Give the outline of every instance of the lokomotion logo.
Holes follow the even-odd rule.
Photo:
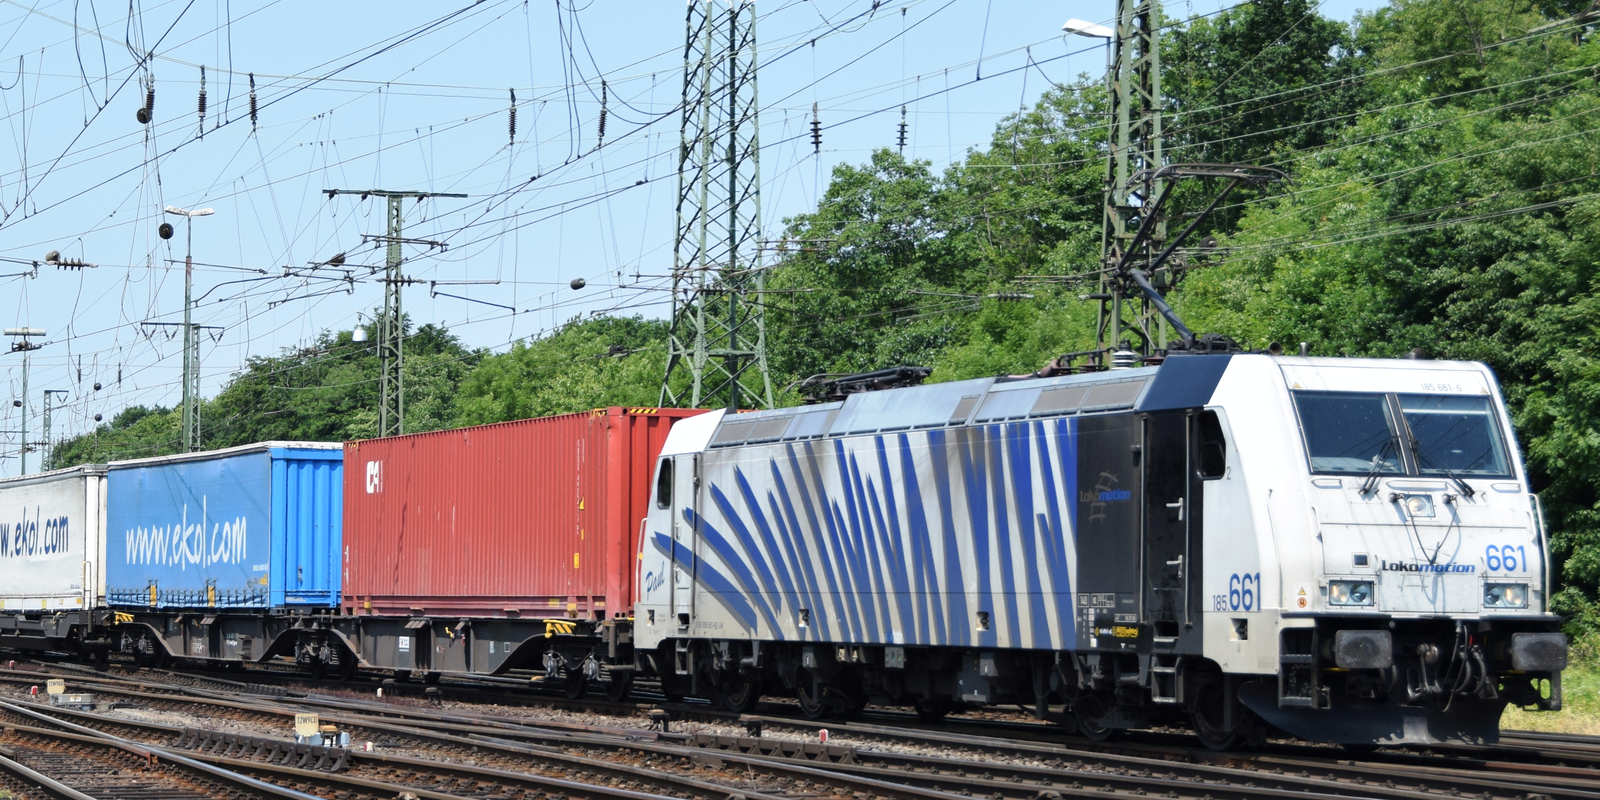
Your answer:
[[[0,521],[0,558],[19,558],[67,553],[70,546],[70,530],[69,519],[66,515],[43,520],[41,508],[36,507],[33,518],[29,519],[25,508],[19,521]]]
[[[125,531],[125,558],[127,564],[150,564],[178,566],[185,570],[190,564],[203,568],[217,563],[246,564],[246,518],[240,515],[231,522],[211,522],[208,518],[206,497],[202,496],[201,513],[197,522],[189,522],[187,503],[183,506],[180,518],[175,524],[131,528]]]
[[[1451,563],[1439,564],[1425,564],[1414,562],[1391,562],[1384,560],[1381,564],[1381,571],[1388,571],[1423,573],[1473,573],[1476,569],[1476,565]]]

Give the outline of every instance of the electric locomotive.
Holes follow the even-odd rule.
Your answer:
[[[857,393],[836,402],[740,414],[716,412],[678,422],[662,449],[640,547],[632,642],[638,667],[659,676],[669,696],[696,694],[748,709],[762,693],[793,692],[807,715],[850,713],[875,700],[913,705],[925,717],[993,704],[1022,704],[1099,739],[1127,730],[1186,719],[1208,745],[1222,749],[1277,729],[1302,739],[1362,745],[1494,741],[1505,705],[1559,710],[1567,643],[1548,607],[1550,567],[1546,537],[1495,378],[1482,363],[1326,358],[1231,352],[1174,353],[1160,364],[1060,376],[970,380]]]

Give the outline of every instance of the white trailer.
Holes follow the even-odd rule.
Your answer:
[[[96,610],[104,608],[105,588],[104,565],[106,541],[106,471],[102,465],[86,465],[44,473],[0,480],[0,639],[13,646],[47,646],[50,640],[66,640],[87,629]]]

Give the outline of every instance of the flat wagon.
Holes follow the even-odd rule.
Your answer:
[[[106,601],[113,614],[113,646],[142,660],[178,656],[203,659],[250,660],[292,651],[298,637],[287,632],[306,623],[306,617],[335,610],[339,602],[343,456],[338,443],[267,442],[213,451],[112,462],[106,466]]]
[[[602,640],[608,656],[618,647],[616,619],[630,616],[635,597],[635,561],[655,460],[673,423],[703,411],[614,407],[581,413],[347,443],[345,447],[344,615],[339,622],[345,642],[359,642],[365,664],[402,670],[500,672],[521,666],[552,668],[558,674],[599,676],[592,653]],[[547,647],[546,632],[561,633],[562,647]]]

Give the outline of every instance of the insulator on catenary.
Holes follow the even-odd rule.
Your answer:
[[[902,104],[901,113],[901,118],[898,128],[897,143],[899,149],[902,153],[906,145],[907,131],[907,120],[906,122],[907,107]]]
[[[153,119],[153,109],[155,97],[155,91],[153,75],[147,74],[144,80],[146,89],[144,105],[136,112],[136,117],[141,124],[149,124]]]
[[[205,69],[202,64],[201,69],[199,94],[197,104],[197,114],[199,121],[199,137],[203,139],[204,129],[204,119],[207,108],[207,99],[205,81]]]
[[[811,136],[814,149],[814,154],[820,154],[820,147],[822,140],[821,126],[818,114],[818,104],[814,102],[813,107],[813,118],[811,122]]]
[[[607,113],[608,89],[607,84],[603,79],[602,86],[601,106],[598,125],[598,141],[602,144],[605,137],[607,117]]]
[[[510,143],[514,144],[516,135],[517,110],[516,99],[514,89],[510,90],[510,104],[508,118],[508,130]]]
[[[258,106],[256,90],[253,73],[249,73],[249,115],[252,125],[252,132],[256,132],[258,121]]]

